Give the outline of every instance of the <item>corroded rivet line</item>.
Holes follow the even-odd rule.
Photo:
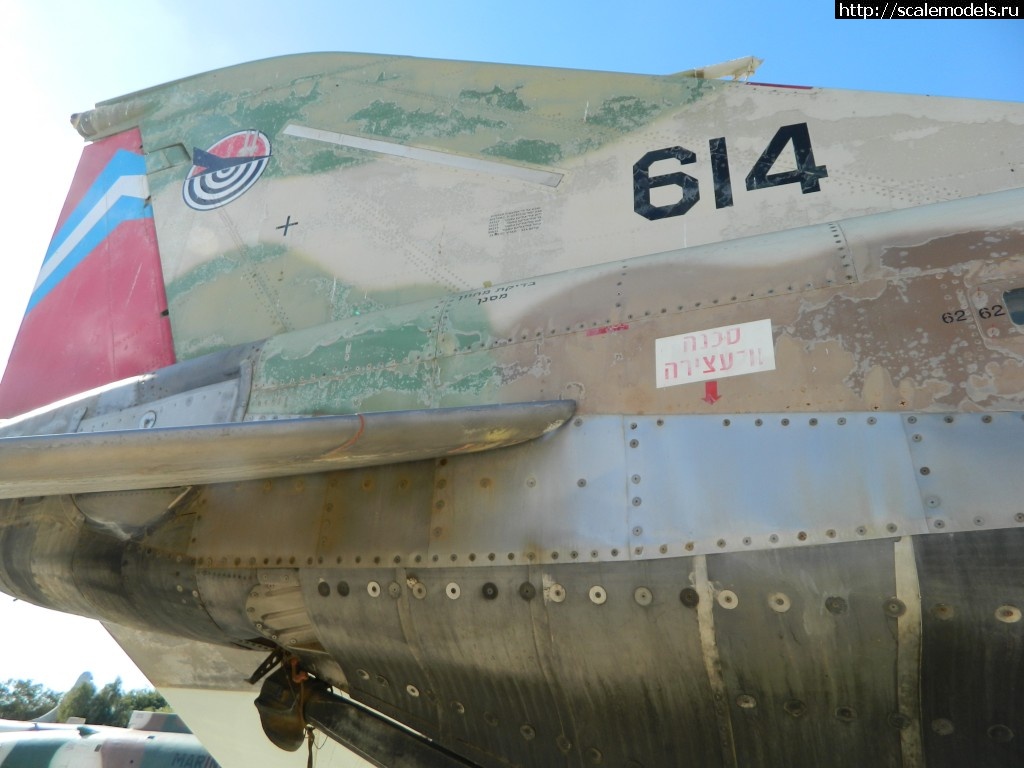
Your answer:
[[[730,712],[727,704],[728,693],[722,670],[722,665],[714,626],[714,607],[716,603],[715,586],[709,581],[706,556],[699,555],[693,558],[693,585],[692,590],[698,599],[695,601],[703,661],[712,694],[723,764],[724,768],[738,768],[737,757]],[[679,597],[687,606],[689,594],[685,588]]]
[[[907,721],[900,720],[899,730],[903,767],[914,768],[924,765],[924,751],[920,720],[921,704],[921,655],[922,613],[920,584],[912,536],[904,536],[894,542],[894,568],[896,595],[885,603],[884,610],[887,615],[897,620],[897,709]]]

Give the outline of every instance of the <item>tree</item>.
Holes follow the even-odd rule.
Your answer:
[[[44,714],[54,708],[60,699],[61,693],[44,688],[42,684],[34,683],[29,680],[8,679],[5,683],[0,683],[0,718],[15,720],[30,720]]]
[[[58,719],[63,721],[70,717],[83,717],[88,724],[122,726],[127,726],[132,710],[157,711],[169,711],[168,703],[153,689],[139,689],[126,692],[122,691],[122,681],[118,677],[114,682],[106,685],[98,691],[91,682],[85,682],[68,692],[61,704],[58,713]]]

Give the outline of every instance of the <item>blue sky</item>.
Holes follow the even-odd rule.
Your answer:
[[[91,4],[75,0],[5,0],[0,7],[0,61],[4,91],[0,133],[6,164],[4,248],[0,255],[0,358],[5,361],[81,150],[81,141],[66,118],[102,100],[203,71],[275,55],[322,50],[353,51],[589,69],[665,74],[752,54],[766,61],[753,79],[764,82],[1016,101],[1024,100],[1024,21],[942,20],[882,21],[834,20],[834,5],[826,0],[779,3],[722,0],[718,3],[650,0],[646,2],[523,2],[498,4],[460,1],[323,2],[251,0],[243,4],[190,0],[103,0]],[[0,626],[5,629],[0,679],[29,677],[61,690],[89,667],[100,685],[121,674],[129,688],[146,683],[96,623],[43,615],[0,595]],[[52,650],[55,640],[66,648],[56,659]]]

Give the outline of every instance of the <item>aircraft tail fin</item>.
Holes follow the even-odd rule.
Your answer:
[[[75,394],[173,363],[174,355],[166,298],[139,129],[130,129],[86,146],[38,276],[0,386],[0,418],[15,416]]]
[[[60,707],[70,694],[84,684],[92,684],[92,674],[87,671],[80,674],[73,686],[61,697],[56,706],[49,711],[33,719],[33,723],[57,723]]]

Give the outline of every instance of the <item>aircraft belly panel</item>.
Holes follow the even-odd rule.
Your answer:
[[[892,539],[869,542],[811,549],[729,554],[707,558],[709,579],[715,605],[714,626],[728,702],[738,766],[900,766],[900,730],[889,722],[900,710],[896,687],[897,647],[896,619],[887,617],[883,605],[896,594]]]
[[[313,572],[303,586],[314,624],[333,658],[341,660],[352,696],[488,766],[550,764],[660,765],[670,758],[678,765],[722,766],[710,688],[705,672],[696,612],[679,602],[678,592],[690,582],[689,558],[645,563],[640,574],[623,564],[499,566],[485,572],[461,568],[342,571],[349,593],[343,596],[334,589],[318,591],[319,583],[335,584],[338,571]],[[637,601],[635,592],[639,583],[655,597],[644,605]],[[596,588],[605,594],[599,603],[591,596]],[[688,735],[679,739],[680,725]]]
[[[1024,624],[1021,620],[1024,592],[1020,577],[1024,565],[1024,531],[1017,529],[927,536],[917,542],[924,633],[921,666],[922,721],[929,768],[950,768],[967,765],[989,768],[1024,764],[1024,743],[1021,724],[1024,713],[1024,688],[1019,684],[1024,670]]]

